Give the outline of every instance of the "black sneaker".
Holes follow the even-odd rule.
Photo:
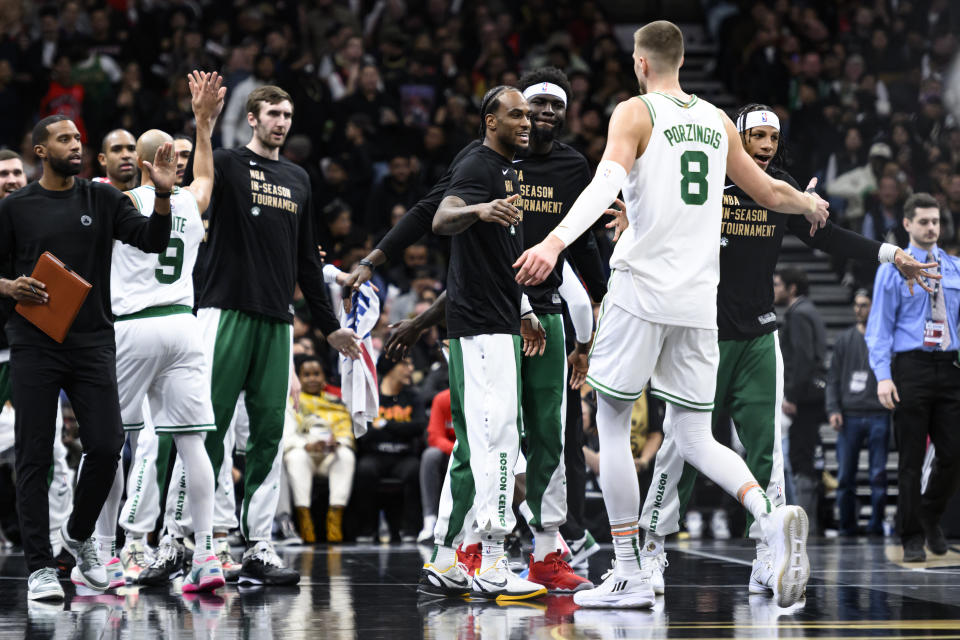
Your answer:
[[[184,570],[185,548],[168,534],[163,537],[158,547],[155,560],[151,565],[142,571],[137,579],[138,584],[144,586],[165,586],[171,579],[183,575]]]
[[[926,554],[924,550],[923,536],[911,537],[903,543],[903,562],[924,562],[926,559]]]
[[[284,567],[283,562],[276,553],[272,544],[267,541],[258,541],[255,546],[248,549],[244,554],[238,582],[242,585],[297,585],[301,575],[295,570]]]
[[[925,533],[926,543],[931,552],[936,555],[943,555],[947,553],[948,549],[948,545],[943,531],[939,524],[938,519],[926,515],[921,512],[920,519],[921,525]]]

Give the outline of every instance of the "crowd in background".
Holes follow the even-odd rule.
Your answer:
[[[30,180],[40,171],[27,134],[38,119],[56,112],[74,119],[85,139],[83,178],[103,174],[96,158],[103,135],[119,126],[138,135],[151,127],[190,136],[193,126],[186,74],[191,69],[219,70],[228,85],[227,103],[214,138],[214,147],[244,145],[250,136],[243,104],[249,91],[265,84],[278,84],[294,96],[295,115],[283,156],[306,169],[312,180],[314,225],[328,262],[348,271],[444,173],[456,152],[478,135],[480,98],[492,85],[516,84],[521,71],[551,64],[566,71],[571,83],[564,139],[596,165],[604,149],[607,122],[615,105],[638,92],[629,46],[618,41],[602,3],[586,0],[465,3],[458,0],[317,0],[258,3],[251,0],[68,0],[57,2],[0,1],[0,146],[20,151]],[[835,221],[903,247],[902,204],[911,191],[934,193],[943,208],[941,246],[955,252],[960,244],[960,128],[945,106],[945,78],[957,52],[960,9],[948,0],[746,1],[702,0],[707,31],[718,51],[712,71],[739,103],[769,103],[780,114],[785,139],[783,161],[800,184],[817,175]],[[428,236],[375,275],[383,310],[373,344],[380,349],[391,324],[424,310],[445,287],[446,242]],[[441,330],[426,332],[401,369],[381,364],[395,405],[412,409],[383,416],[388,423],[407,416],[417,427],[404,429],[398,451],[415,458],[426,446],[426,429],[435,395],[446,387],[445,363],[440,348]],[[318,354],[331,391],[338,380],[335,367],[307,316],[298,313],[294,331],[298,354]],[[358,443],[358,479],[381,468],[368,460],[384,443]],[[837,264],[849,284],[870,285],[874,273],[852,264]],[[603,252],[612,245],[601,225],[596,232]],[[397,474],[412,478],[415,472],[399,464]],[[377,490],[363,484],[360,495]]]

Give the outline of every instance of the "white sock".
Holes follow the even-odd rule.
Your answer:
[[[761,520],[771,511],[772,507],[770,500],[759,484],[754,481],[746,484],[738,491],[737,496],[743,505],[753,516],[757,521]]]
[[[426,531],[433,531],[435,527],[437,520],[437,516],[432,515],[430,516],[425,516],[423,520],[423,529]]]
[[[558,528],[551,528],[540,531],[534,530],[534,561],[539,562],[544,560],[548,554],[558,550],[558,542],[557,538],[558,532]]]
[[[439,571],[445,571],[457,562],[456,550],[452,547],[436,545],[434,550],[434,554],[431,562]]]
[[[196,531],[194,535],[195,546],[193,556],[195,560],[201,562],[211,555],[215,555],[213,548],[213,543],[212,530]]]
[[[95,535],[95,539],[98,544],[98,555],[102,564],[105,565],[116,555],[116,541],[115,537]]]
[[[531,529],[535,529],[532,524],[533,518],[533,513],[526,500],[523,500],[518,506],[518,510],[521,515],[530,527]]]
[[[636,520],[631,522],[618,524],[611,524],[611,531],[614,547],[616,562],[615,575],[625,577],[641,573],[640,560],[639,529],[638,524]]]
[[[482,561],[480,571],[484,571],[493,566],[504,554],[504,543],[503,539],[491,539],[482,541]]]
[[[128,547],[135,542],[145,549],[146,545],[146,534],[140,533],[133,533],[127,532],[124,547]]]

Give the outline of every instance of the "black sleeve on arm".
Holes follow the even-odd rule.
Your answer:
[[[803,242],[808,246],[818,249],[834,256],[876,263],[878,262],[881,243],[834,224],[828,220],[825,226],[819,230],[811,237],[809,233],[810,223],[801,215],[789,215],[787,223],[788,228]]]
[[[467,153],[477,146],[478,142],[474,141],[464,147],[453,160],[444,175],[422,199],[414,205],[382,239],[375,248],[380,250],[385,254],[387,261],[399,259],[406,248],[431,231],[433,217],[450,183],[451,178],[456,167]]]
[[[462,199],[466,205],[477,204],[490,201],[492,190],[489,183],[488,167],[478,155],[473,155],[457,165],[451,176],[449,185],[443,194],[443,198],[454,196]]]
[[[599,303],[607,292],[607,288],[602,261],[592,230],[589,229],[567,248],[567,253],[573,265],[583,280],[593,302]]]
[[[158,253],[164,250],[168,245],[171,231],[171,215],[160,215],[153,213],[148,217],[143,216],[136,208],[128,196],[121,192],[117,191],[111,196],[117,198],[114,202],[114,238],[148,253]]]
[[[300,212],[297,254],[297,281],[310,309],[312,323],[326,336],[340,328],[339,322],[333,312],[327,294],[322,272],[322,268],[312,223],[312,195],[304,202],[304,210]]]

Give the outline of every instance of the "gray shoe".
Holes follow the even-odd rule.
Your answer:
[[[56,569],[49,567],[45,567],[31,573],[28,579],[28,592],[27,596],[28,600],[64,600],[65,594],[59,582]]]
[[[79,541],[70,538],[67,532],[67,522],[61,526],[60,533],[64,549],[76,559],[78,574],[85,586],[93,590],[104,591],[108,588],[109,584],[106,571],[99,558],[95,541],[92,537]]]

